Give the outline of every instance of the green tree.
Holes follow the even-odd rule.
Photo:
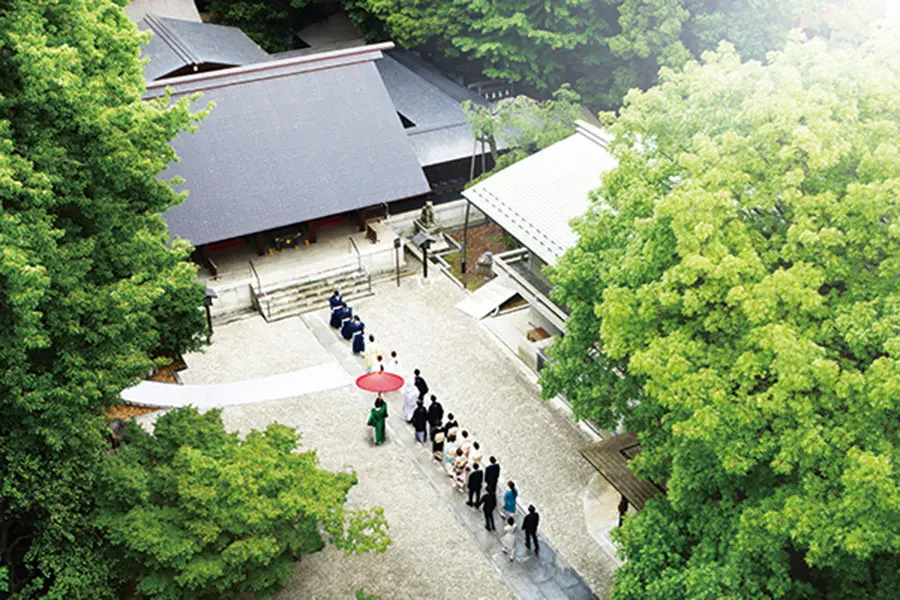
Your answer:
[[[416,0],[349,0],[344,4],[381,20],[383,24],[376,35],[387,34],[404,47],[425,46],[443,54],[478,61],[487,77],[522,83],[523,89],[544,93],[571,81],[588,103],[616,108],[629,88],[652,86],[661,65],[678,68],[725,39],[732,42],[743,57],[763,59],[767,51],[782,48],[790,29],[803,17],[823,15],[829,5],[826,0],[752,0],[748,2],[728,2],[717,0],[578,0],[564,3],[511,0]]]
[[[669,491],[626,522],[617,537],[627,562],[617,571],[614,599],[742,598],[895,598],[900,596],[900,438],[900,225],[897,218],[900,189],[900,36],[882,32],[860,47],[794,40],[767,63],[744,62],[728,44],[679,71],[664,69],[660,84],[644,93],[630,92],[619,117],[606,116],[619,166],[605,177],[592,210],[575,225],[581,239],[552,272],[556,298],[573,309],[565,338],[552,349],[553,363],[542,373],[545,394],[563,393],[574,399],[578,414],[638,431],[644,450],[633,463],[638,474],[666,484]]]
[[[137,590],[143,597],[167,599],[237,598],[240,593],[272,594],[291,578],[294,562],[324,546],[320,526],[331,542],[348,553],[383,552],[390,542],[386,533],[387,523],[380,508],[353,511],[343,508],[348,492],[356,481],[354,474],[328,472],[318,467],[315,451],[295,452],[300,436],[292,429],[275,423],[262,432],[253,430],[244,440],[225,431],[218,410],[200,414],[194,409],[182,409],[165,414],[157,421],[153,436],[133,426],[132,442],[110,457],[102,476],[104,493],[99,501],[97,523],[112,545],[111,554],[120,557],[127,578],[138,580]]]
[[[199,4],[201,9],[209,12],[211,20],[217,23],[238,27],[268,52],[278,52],[291,49],[296,47],[295,32],[308,22],[316,20],[319,13],[318,8],[328,3],[317,0],[205,0]]]
[[[523,95],[503,99],[488,106],[474,104],[468,100],[461,103],[475,137],[489,149],[495,163],[495,171],[504,168],[573,134],[575,130],[574,122],[582,116],[579,93],[573,91],[570,86],[564,85],[553,93],[552,98],[544,101],[538,101]]]
[[[203,329],[202,287],[194,281],[195,271],[184,262],[188,248],[179,242],[167,247],[168,234],[159,214],[182,199],[158,175],[176,157],[168,142],[195,120],[185,100],[169,106],[141,101],[145,83],[138,57],[142,37],[124,15],[123,0],[7,0],[0,3],[0,343],[0,561],[8,567],[9,587],[17,597],[97,598],[108,594],[109,563],[101,558],[99,538],[90,521],[91,502],[104,449],[103,410],[118,399],[119,392],[148,373],[159,350],[184,351],[199,346]],[[180,314],[178,326],[169,317]]]

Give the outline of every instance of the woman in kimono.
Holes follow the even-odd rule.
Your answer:
[[[456,435],[450,434],[444,442],[444,469],[447,473],[447,477],[453,477],[453,461],[456,457],[456,451],[459,446],[456,442]]]
[[[352,329],[353,324],[352,313],[352,309],[349,307],[345,307],[342,313],[340,331],[343,338],[348,341],[352,339],[353,330]]]
[[[434,460],[443,461],[443,455],[445,440],[445,435],[442,430],[439,429],[432,437],[432,453]]]
[[[351,328],[352,336],[352,348],[353,354],[359,354],[365,351],[365,326],[357,314],[353,319],[352,330]]]
[[[468,473],[468,458],[464,453],[460,446],[456,451],[456,455],[454,459],[454,481],[459,492],[464,492],[466,486]]]
[[[345,310],[347,308],[346,304],[342,302],[341,304],[332,307],[331,312],[330,325],[332,328],[339,329],[341,326],[341,322],[344,316]]]
[[[370,411],[370,415],[367,424],[373,428],[374,444],[379,445],[385,441],[385,421],[388,416],[387,405],[380,392],[375,401],[373,409]]]
[[[370,373],[379,371],[378,364],[378,358],[380,358],[382,354],[381,347],[375,340],[375,336],[371,334],[369,336],[369,342],[366,346],[365,353],[366,372]]]

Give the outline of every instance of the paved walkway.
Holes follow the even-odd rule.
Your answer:
[[[122,392],[121,397],[128,402],[142,406],[168,408],[192,406],[201,409],[217,408],[240,404],[247,404],[305,395],[325,390],[351,385],[353,380],[337,361],[331,361],[313,367],[272,376],[235,382],[215,384],[190,384],[182,385],[145,381]]]
[[[535,504],[541,515],[541,530],[600,598],[608,596],[616,563],[610,554],[594,540],[584,518],[596,471],[580,456],[580,448],[592,441],[571,419],[569,411],[561,402],[541,400],[533,374],[482,324],[455,308],[466,293],[439,273],[434,275],[429,286],[422,286],[417,278],[406,278],[399,289],[392,281],[376,285],[374,296],[356,302],[355,308],[366,324],[366,331],[375,335],[385,353],[396,349],[404,369],[418,368],[447,411],[452,412],[474,440],[480,441],[486,456],[495,455],[502,467],[501,480],[514,479],[520,492],[519,505]],[[616,502],[606,503],[607,520],[614,523],[617,519]],[[306,316],[324,322],[329,312],[325,309]]]
[[[539,555],[527,551],[524,544],[524,535],[520,532],[516,559],[512,562],[502,551],[499,539],[502,532],[502,520],[498,515],[494,516],[500,531],[491,533],[485,530],[482,510],[466,506],[466,495],[456,491],[441,465],[431,457],[430,446],[422,447],[414,441],[413,429],[399,417],[401,400],[394,393],[388,401],[394,415],[388,427],[393,440],[408,452],[424,477],[431,483],[439,497],[450,507],[459,522],[471,535],[473,544],[482,551],[498,571],[508,586],[520,600],[562,599],[589,600],[594,597],[590,589],[539,532],[539,539],[542,549]],[[319,342],[346,366],[351,373],[364,370],[364,360],[349,353],[347,344],[336,331],[315,316],[303,318]],[[516,521],[520,528],[524,516],[521,506]],[[502,488],[497,496],[502,496]]]

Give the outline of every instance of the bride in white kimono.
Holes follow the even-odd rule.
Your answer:
[[[419,391],[414,382],[414,378],[411,373],[404,376],[404,387],[402,388],[403,402],[403,416],[407,423],[411,422],[419,397]],[[397,363],[396,357],[392,357],[392,361],[390,361],[388,369],[400,367]],[[395,363],[392,366],[391,362]]]

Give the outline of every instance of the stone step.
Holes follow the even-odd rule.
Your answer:
[[[278,282],[264,287],[265,292],[269,295],[274,295],[284,291],[297,290],[325,285],[330,285],[333,287],[339,287],[341,283],[365,275],[363,271],[356,267],[350,268],[344,267],[330,271],[326,271],[310,274],[292,279]]]
[[[315,302],[291,304],[290,303],[279,305],[278,309],[272,306],[268,319],[269,322],[275,321],[323,309],[322,302],[317,301]],[[365,290],[349,295],[344,295],[344,300],[349,302],[374,295],[374,293],[369,291],[367,286]]]
[[[266,297],[272,305],[279,304],[286,300],[293,302],[307,300],[305,299],[326,300],[330,296],[334,288],[338,287],[344,296],[351,294],[358,290],[369,286],[368,277],[361,275],[354,279],[345,281],[341,285],[336,286],[331,283],[321,283],[314,287],[305,286],[301,288],[291,288],[280,290],[274,294],[270,294]]]
[[[258,316],[260,314],[252,307],[242,307],[238,309],[234,309],[218,314],[213,314],[212,318],[213,328],[241,321]]]
[[[293,298],[304,297],[320,297],[325,293],[325,297],[330,296],[332,292],[335,288],[339,289],[343,296],[345,291],[361,284],[368,285],[368,277],[364,274],[360,274],[353,278],[343,278],[337,281],[331,280],[319,281],[301,286],[286,288],[267,294],[270,300],[277,300],[283,297],[289,297]]]

